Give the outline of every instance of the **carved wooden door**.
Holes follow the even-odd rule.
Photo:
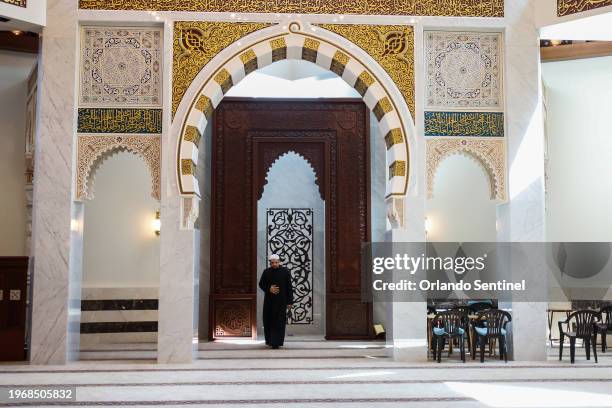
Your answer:
[[[372,304],[361,302],[361,243],[370,240],[370,218],[369,113],[362,100],[258,100],[242,98],[225,98],[215,112],[212,147],[211,247],[210,338],[237,337],[256,337],[257,261],[257,203],[263,192],[266,174],[276,159],[288,152],[292,151],[304,157],[314,169],[320,194],[325,203],[326,298],[326,339],[362,339],[371,337]]]
[[[24,257],[0,257],[0,361],[21,361],[25,359],[24,347],[25,341],[26,319],[26,299],[28,258]]]

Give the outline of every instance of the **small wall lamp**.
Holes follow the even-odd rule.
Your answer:
[[[153,221],[153,227],[154,231],[157,236],[160,236],[161,232],[161,224],[160,211],[156,211],[156,216],[154,220]]]

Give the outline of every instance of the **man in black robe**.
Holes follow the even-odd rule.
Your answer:
[[[271,267],[264,269],[258,286],[263,290],[265,294],[263,310],[263,321],[266,344],[276,350],[284,344],[285,330],[287,318],[287,311],[293,306],[293,292],[290,271],[286,268],[281,266],[279,255],[273,255],[269,257]]]

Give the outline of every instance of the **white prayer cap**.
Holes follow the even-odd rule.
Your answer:
[[[280,259],[279,255],[275,254],[273,254],[269,256],[269,259],[270,261],[275,260],[280,260]]]

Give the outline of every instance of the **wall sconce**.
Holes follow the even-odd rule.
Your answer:
[[[431,220],[428,220],[430,219],[426,217],[424,223],[425,233],[427,234],[431,231],[432,225]]]
[[[160,236],[161,232],[161,226],[160,211],[156,211],[156,216],[154,220],[153,221],[153,227],[154,231],[157,236]]]

